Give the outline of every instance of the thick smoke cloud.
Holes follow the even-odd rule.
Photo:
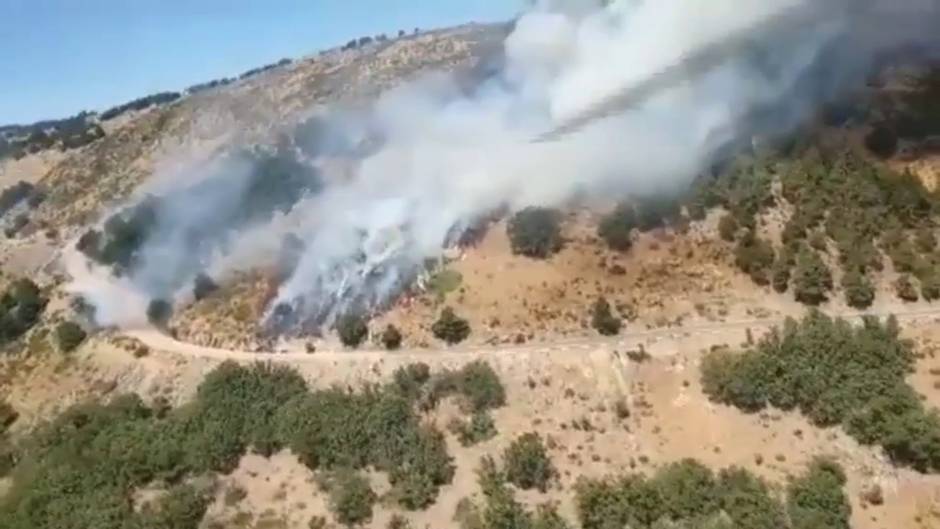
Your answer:
[[[563,204],[576,195],[646,194],[682,189],[726,147],[759,134],[783,134],[807,117],[816,107],[861,80],[880,53],[902,45],[932,46],[925,20],[937,20],[940,10],[933,1],[899,7],[892,3],[807,0],[628,0],[609,2],[557,1],[543,2],[518,19],[505,44],[504,66],[498,73],[469,90],[449,74],[433,73],[383,94],[365,113],[322,108],[277,151],[309,175],[302,185],[292,179],[291,198],[262,206],[262,213],[247,219],[233,214],[255,201],[244,159],[212,169],[214,175],[231,175],[233,184],[204,184],[195,195],[190,185],[160,192],[169,199],[154,231],[143,245],[134,266],[117,282],[141,295],[184,298],[195,274],[204,269],[219,280],[237,270],[276,264],[288,236],[291,257],[279,289],[265,320],[279,329],[301,324],[329,324],[339,313],[379,306],[413,281],[429,258],[436,258],[462,227],[497,208]],[[89,281],[74,284],[97,306],[114,307],[114,289],[85,288]],[[104,323],[128,323],[128,312],[108,311]],[[885,26],[885,19],[903,25],[904,31]],[[796,12],[799,24],[786,23]]]

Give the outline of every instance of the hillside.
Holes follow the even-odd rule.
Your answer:
[[[404,284],[380,285],[392,294],[370,305],[351,301],[332,319],[303,306],[340,293],[305,284],[306,296],[277,303],[309,249],[335,241],[303,234],[310,218],[329,227],[335,213],[319,196],[345,205],[343,191],[386,139],[366,128],[353,147],[334,147],[317,125],[323,109],[337,112],[333,125],[354,127],[379,96],[429,72],[455,72],[454,92],[476,94],[503,60],[506,25],[467,25],[321,52],[190,93],[129,106],[110,119],[89,118],[103,134],[71,149],[58,145],[0,160],[0,216],[6,236],[0,242],[0,528],[322,528],[339,526],[501,528],[940,528],[940,333],[940,275],[936,65],[888,65],[838,104],[821,108],[787,140],[765,145],[757,135],[678,191],[576,193],[554,203],[495,208],[450,228],[443,243]],[[395,259],[368,265],[418,228],[406,226],[365,241],[353,260],[363,278],[378,277]],[[140,286],[163,285],[165,268],[185,279],[155,295]],[[393,115],[426,127],[418,104]],[[380,199],[349,214],[397,211]],[[108,303],[96,305],[86,289],[107,293]],[[236,197],[225,207],[216,207],[220,189]],[[526,175],[530,186],[549,185],[545,175]],[[442,212],[464,197],[441,197]],[[3,137],[23,137],[33,132],[10,128]]]

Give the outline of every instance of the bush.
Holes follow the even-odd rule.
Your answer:
[[[381,336],[381,340],[384,347],[388,350],[395,350],[399,349],[402,343],[402,333],[393,325],[389,323]]]
[[[10,404],[5,401],[0,400],[0,435],[4,434],[16,421],[19,417],[18,413]]]
[[[713,512],[718,508],[719,502],[715,480],[711,470],[696,461],[690,459],[687,459],[667,465],[657,473],[652,483],[662,501],[665,515],[674,520],[690,519],[701,513]]]
[[[916,302],[919,298],[918,292],[912,281],[911,277],[906,274],[901,274],[894,283],[896,293],[899,299],[908,302]]]
[[[19,338],[31,329],[38,321],[47,301],[42,295],[37,285],[28,279],[22,278],[12,282],[0,298],[0,345],[10,342]]]
[[[662,227],[679,217],[681,206],[676,196],[666,193],[659,193],[640,198],[638,206],[638,228],[643,231],[648,231]]]
[[[199,301],[207,297],[219,289],[218,285],[207,275],[203,273],[199,273],[194,280],[193,292],[195,300]]]
[[[336,472],[335,482],[330,484],[330,506],[338,522],[348,526],[359,525],[371,520],[373,512],[372,507],[377,498],[371,487],[367,478],[353,471]]]
[[[369,334],[367,320],[362,316],[358,314],[348,314],[338,319],[336,325],[336,329],[341,342],[346,347],[356,348],[364,342]]]
[[[156,327],[165,329],[172,315],[172,306],[167,300],[161,299],[153,299],[148,305],[146,312],[147,318],[150,323]]]
[[[729,213],[726,213],[719,218],[718,229],[720,237],[727,242],[734,242],[739,226],[733,215]]]
[[[439,339],[444,341],[449,345],[453,345],[464,341],[470,334],[470,329],[469,322],[462,318],[458,317],[450,307],[446,307],[442,311],[437,321],[434,322],[431,329],[434,336]]]
[[[842,284],[846,301],[849,306],[858,309],[865,309],[872,305],[875,295],[874,287],[866,275],[861,272],[858,268],[854,268],[844,273],[842,280]]]
[[[922,297],[927,301],[932,301],[940,299],[940,273],[932,270],[928,273],[922,274],[920,278],[921,292]]]
[[[0,504],[0,517],[10,529],[110,527],[194,527],[202,518],[204,499],[190,490],[174,486],[158,508],[136,512],[130,498],[135,491],[154,482],[176,483],[213,472],[230,472],[249,448],[266,456],[287,446],[311,469],[348,477],[366,467],[387,473],[393,489],[389,495],[405,508],[421,509],[433,502],[441,485],[451,482],[455,470],[441,433],[422,423],[413,399],[402,394],[396,383],[355,393],[340,388],[309,392],[302,377],[290,369],[261,363],[246,367],[227,361],[206,375],[192,402],[178,409],[148,408],[136,395],[119,396],[107,404],[83,404],[72,407],[22,441],[23,452],[0,458],[0,464],[16,465],[11,489]],[[337,512],[350,523],[363,518],[370,494],[359,484],[337,483],[332,495]],[[401,377],[417,382],[423,379],[421,368],[404,369]]]
[[[779,293],[783,293],[787,291],[789,287],[790,277],[790,269],[791,265],[788,261],[786,257],[782,255],[778,255],[777,259],[775,259],[771,272],[771,283],[774,290]]]
[[[471,446],[481,442],[486,441],[494,437],[497,433],[494,421],[486,411],[479,411],[472,414],[470,421],[457,420],[452,427],[452,431],[457,437],[462,446]]]
[[[575,484],[575,503],[581,525],[585,529],[605,529],[613,527],[695,527],[710,528],[727,527],[757,529],[785,529],[789,527],[783,504],[763,481],[746,470],[734,467],[721,470],[716,478],[710,469],[693,460],[683,460],[668,465],[658,470],[649,478],[639,474],[595,480],[582,478]],[[794,488],[794,497],[801,491]],[[802,475],[797,482],[808,479]],[[841,485],[835,492],[841,493]],[[830,527],[823,524],[816,527]]]
[[[793,529],[814,529],[824,527],[828,529],[850,529],[851,507],[843,490],[846,480],[844,473],[840,466],[832,461],[821,459],[813,462],[807,474],[793,481],[789,486],[787,492],[787,508]]]
[[[59,348],[62,352],[71,352],[81,344],[87,336],[86,332],[77,324],[70,321],[60,323],[57,327],[55,332]]]
[[[546,208],[529,207],[515,214],[509,222],[508,227],[508,233],[513,253],[533,258],[545,259],[558,252],[563,246],[560,227],[561,216],[558,211]]]
[[[521,489],[529,489],[536,488],[542,492],[547,490],[549,482],[556,473],[555,469],[540,436],[535,433],[526,433],[515,439],[504,452],[503,457],[506,479]]]
[[[831,273],[816,251],[804,246],[796,256],[796,267],[794,277],[794,292],[796,300],[807,305],[818,305],[826,301],[833,285]]]
[[[471,412],[479,412],[503,406],[506,402],[505,388],[499,378],[490,365],[478,360],[469,363],[457,371],[450,371],[442,373],[434,382],[432,399],[436,401],[447,396],[455,394],[460,396],[463,401],[463,407]]]
[[[876,125],[866,136],[864,141],[868,150],[880,158],[890,158],[897,152],[898,140],[896,133],[887,126],[883,125]]]
[[[738,241],[735,250],[735,262],[739,269],[750,276],[757,285],[765,285],[770,282],[771,270],[774,264],[775,258],[773,247],[767,242],[757,237],[750,231]]]
[[[591,313],[591,317],[592,327],[604,336],[613,336],[619,334],[622,326],[621,320],[613,316],[609,302],[604,297],[600,297],[592,306]]]
[[[632,205],[626,202],[622,202],[616,206],[613,212],[603,217],[600,222],[598,229],[598,236],[606,242],[609,248],[622,252],[629,250],[632,244],[631,234],[637,223],[636,213]]]
[[[896,321],[890,319],[884,324],[868,317],[860,327],[854,327],[842,320],[834,320],[815,310],[799,323],[789,319],[783,329],[772,333],[744,353],[714,352],[705,357],[702,364],[702,389],[712,401],[733,405],[745,411],[753,412],[771,406],[784,410],[798,409],[818,426],[842,425],[851,436],[866,444],[880,444],[893,460],[922,471],[940,471],[940,417],[928,412],[904,379],[913,367],[914,355],[910,344],[899,337]]]

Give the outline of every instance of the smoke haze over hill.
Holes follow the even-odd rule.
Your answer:
[[[880,54],[900,46],[934,46],[924,21],[940,15],[936,2],[896,6],[892,3],[800,0],[614,1],[604,8],[591,1],[546,1],[519,18],[505,42],[502,68],[470,88],[448,73],[431,73],[382,94],[367,111],[321,108],[273,153],[226,159],[161,178],[153,224],[117,284],[144,297],[187,297],[196,274],[205,270],[219,280],[238,270],[279,264],[285,276],[265,318],[277,328],[331,323],[338,314],[380,305],[402,289],[470,222],[499,208],[563,204],[576,195],[648,194],[679,191],[714,161],[717,151],[754,135],[784,135],[821,105],[862,80]],[[91,288],[92,282],[80,281],[73,286],[98,307],[101,323],[133,323],[143,316],[120,308],[115,289]],[[532,141],[566,127],[572,130],[547,142]],[[284,265],[283,240],[290,235],[292,257]],[[903,25],[905,31],[883,25],[887,18]],[[282,170],[296,175],[264,180]],[[191,179],[197,173],[210,184],[198,185]],[[257,213],[247,216],[234,214],[246,208]]]

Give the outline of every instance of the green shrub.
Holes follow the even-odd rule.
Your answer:
[[[805,246],[797,253],[794,277],[794,292],[796,300],[808,305],[818,305],[826,301],[833,284],[831,272],[826,265],[815,251]]]
[[[918,292],[912,281],[911,277],[906,274],[901,274],[894,283],[896,293],[899,299],[909,302],[916,302],[919,298]]]
[[[842,425],[849,434],[864,444],[879,444],[894,461],[925,471],[940,471],[940,418],[933,412],[927,413],[914,392],[904,380],[913,367],[914,355],[910,343],[900,339],[896,322],[890,319],[884,324],[868,317],[860,327],[854,327],[842,320],[835,320],[815,311],[798,323],[789,319],[783,329],[775,331],[760,341],[755,347],[740,354],[718,351],[705,356],[702,365],[702,389],[711,400],[752,412],[770,405],[783,410],[798,409],[818,426]]]
[[[87,336],[86,332],[77,324],[70,321],[60,323],[56,328],[55,333],[59,349],[64,352],[71,352],[81,344]]]
[[[209,504],[209,498],[192,487],[187,485],[180,485],[172,488],[164,497],[160,499],[155,508],[144,509],[141,514],[141,520],[138,526],[147,529],[197,529],[201,523]]]
[[[719,505],[719,499],[714,476],[711,470],[696,461],[689,459],[684,460],[670,464],[658,471],[652,482],[662,502],[662,507],[664,515],[673,520],[691,519],[702,513],[710,513],[716,511]]]
[[[866,135],[864,142],[869,151],[881,158],[889,158],[896,153],[898,146],[898,139],[896,133],[888,127],[884,125],[878,125]]]
[[[739,226],[734,216],[730,213],[726,213],[720,217],[718,224],[718,231],[721,238],[729,243],[734,241],[739,228]]]
[[[533,258],[545,259],[558,252],[563,246],[560,227],[561,217],[558,211],[546,208],[529,207],[515,214],[509,222],[508,227],[508,233],[513,253]]]
[[[773,247],[767,242],[757,237],[749,230],[738,242],[735,249],[735,265],[750,277],[757,285],[765,285],[770,282],[771,270],[774,264],[775,258]]]
[[[450,269],[442,269],[435,273],[429,280],[427,286],[428,291],[435,294],[436,298],[442,301],[449,293],[457,290],[461,285],[463,277],[458,271]]]
[[[923,274],[919,277],[921,286],[921,294],[925,301],[932,301],[940,299],[940,274],[933,270],[931,270],[927,273]]]
[[[339,388],[309,392],[303,379],[292,369],[262,364],[247,367],[226,361],[206,376],[191,403],[173,410],[158,404],[151,410],[136,396],[119,396],[107,404],[84,404],[71,408],[23,440],[23,452],[3,451],[0,463],[12,468],[16,479],[0,507],[0,518],[12,529],[53,528],[60,529],[150,527],[165,529],[193,526],[201,521],[205,499],[175,485],[166,500],[153,509],[135,512],[131,498],[134,491],[153,482],[176,483],[211,472],[231,472],[249,448],[265,456],[287,446],[311,469],[326,472],[368,468],[387,473],[393,489],[388,496],[407,509],[424,509],[433,502],[441,486],[451,481],[455,470],[442,433],[422,423],[415,404],[431,378],[425,367],[411,365],[396,372],[395,382],[356,393]],[[505,401],[501,386],[484,363],[446,374],[453,391],[464,391],[481,408]],[[336,504],[353,519],[357,519],[360,494],[338,497]]]
[[[434,322],[431,329],[434,336],[450,345],[454,345],[463,341],[469,336],[470,332],[469,322],[462,318],[458,317],[450,307],[445,307],[442,311],[437,321]]]
[[[506,479],[518,487],[524,489],[536,488],[544,493],[547,489],[549,482],[557,472],[548,454],[541,437],[535,433],[526,433],[515,439],[504,452],[503,457]]]
[[[338,319],[336,323],[336,329],[341,342],[346,347],[356,348],[364,342],[368,335],[368,322],[362,315],[356,314],[348,314]]]
[[[201,273],[195,277],[193,288],[193,293],[195,300],[199,301],[209,296],[219,289],[218,285],[208,275]]]
[[[669,193],[658,193],[640,197],[638,203],[637,227],[643,231],[649,231],[653,229],[659,228],[677,219],[680,215],[681,207],[677,196]]]
[[[168,301],[161,299],[153,299],[148,305],[146,312],[147,317],[149,322],[156,327],[165,329],[172,315],[172,306]]]
[[[916,231],[915,238],[915,243],[918,249],[923,253],[932,253],[937,247],[937,241],[932,228],[928,227],[921,227]]]
[[[775,260],[771,272],[771,284],[775,291],[779,293],[783,293],[787,291],[789,287],[790,277],[790,271],[791,265],[784,256],[778,256]]]
[[[613,316],[609,302],[604,297],[600,297],[593,305],[591,311],[591,319],[592,327],[604,336],[613,336],[619,334],[622,326],[622,320]]]
[[[498,376],[488,363],[477,360],[467,364],[459,370],[444,372],[435,379],[432,391],[434,401],[452,395],[459,395],[463,402],[463,407],[469,412],[479,412],[503,406],[506,402],[506,395],[504,387]]]
[[[844,292],[846,303],[850,306],[857,309],[864,309],[871,306],[875,296],[874,288],[869,278],[857,268],[854,268],[845,272],[842,279],[842,285]]]
[[[716,487],[717,497],[721,509],[730,519],[734,527],[757,529],[774,529],[787,527],[784,509],[780,502],[773,497],[769,488],[764,482],[746,470],[736,467],[730,467],[719,472]]]
[[[453,432],[457,437],[462,446],[470,446],[492,439],[497,433],[494,421],[489,414],[484,411],[479,411],[472,414],[470,421],[457,420],[452,427]]]
[[[402,343],[402,336],[398,328],[391,324],[388,324],[381,336],[381,340],[384,347],[388,350],[395,350],[399,349]]]
[[[622,202],[615,207],[614,211],[602,218],[598,227],[598,236],[605,241],[609,248],[622,252],[629,250],[632,244],[632,231],[636,226],[637,222],[636,213],[632,205],[627,202]]]
[[[26,333],[38,322],[47,302],[37,285],[29,279],[21,278],[12,282],[0,298],[0,345],[16,340]]]
[[[19,417],[19,413],[7,402],[3,400],[0,400],[0,435],[4,434],[16,421]]]
[[[793,481],[789,486],[787,492],[787,509],[793,529],[814,529],[824,527],[828,529],[849,529],[850,523],[851,508],[843,490],[846,480],[844,473],[839,465],[829,460],[817,460],[812,463],[807,474]]]
[[[373,512],[373,505],[378,498],[372,489],[367,478],[351,470],[336,471],[329,486],[330,502],[330,507],[338,522],[348,526],[360,525],[371,520]]]
[[[711,470],[692,460],[683,460],[668,465],[647,478],[641,475],[628,475],[616,478],[610,477],[602,480],[580,479],[575,486],[575,501],[579,519],[584,529],[604,529],[612,527],[641,527],[645,528],[674,527],[735,527],[754,529],[784,529],[789,527],[782,503],[762,480],[745,470],[734,467],[721,470],[716,479]]]

